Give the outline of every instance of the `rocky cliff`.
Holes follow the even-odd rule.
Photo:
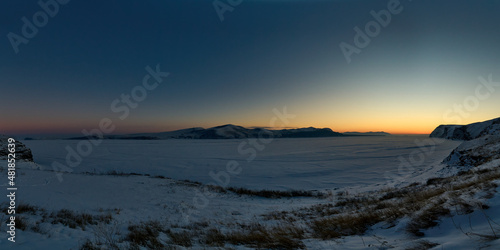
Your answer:
[[[434,130],[430,136],[435,137],[456,140],[465,140],[442,162],[448,165],[448,170],[461,171],[466,171],[475,167],[500,167],[500,118],[491,120],[467,125],[441,125]]]
[[[489,121],[475,123],[467,125],[440,125],[431,133],[430,137],[441,138],[455,140],[464,140],[466,141],[476,139],[487,135],[500,134],[500,117]]]
[[[28,148],[22,143],[18,141],[17,140],[14,144],[16,145],[15,150],[15,157],[16,161],[28,161],[33,162],[33,158],[31,150]],[[5,135],[0,135],[0,160],[7,160],[9,152],[8,149],[8,137],[4,136]]]

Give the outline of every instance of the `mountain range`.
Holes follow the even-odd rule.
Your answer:
[[[229,124],[206,129],[199,127],[178,130],[174,131],[155,133],[145,133],[121,135],[112,135],[104,136],[105,139],[138,139],[142,140],[167,139],[234,139],[257,138],[261,137],[266,138],[302,138],[325,137],[358,136],[383,136],[390,135],[389,133],[381,132],[375,132],[363,133],[355,132],[341,133],[333,131],[329,128],[316,128],[312,127],[292,129],[286,129],[274,130],[263,128],[247,128],[240,126]],[[87,137],[74,137],[68,139],[87,139]]]

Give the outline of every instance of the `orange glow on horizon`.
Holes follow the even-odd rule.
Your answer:
[[[439,116],[429,116],[411,117],[408,115],[404,117],[400,117],[380,116],[377,120],[375,114],[370,117],[348,117],[351,119],[332,119],[332,117],[322,116],[318,116],[324,119],[319,119],[311,114],[306,115],[300,114],[288,124],[283,124],[276,122],[276,127],[270,128],[269,119],[262,116],[260,120],[250,119],[246,120],[237,118],[233,119],[215,119],[218,121],[212,121],[198,122],[193,120],[189,121],[183,121],[171,122],[167,120],[159,121],[150,120],[134,121],[112,121],[116,128],[112,134],[155,133],[163,132],[196,127],[209,128],[226,124],[231,124],[248,128],[259,127],[273,129],[286,129],[313,127],[318,128],[329,128],[333,131],[342,133],[349,132],[384,132],[396,135],[428,135],[439,125],[444,124]],[[65,119],[55,117],[43,120],[27,119],[9,120],[0,125],[0,134],[15,135],[28,134],[32,135],[55,134],[81,134],[83,129],[90,130],[99,128],[99,119],[84,119],[68,121]],[[484,117],[465,120],[463,124],[485,121],[496,117]],[[299,121],[299,117],[304,118]]]

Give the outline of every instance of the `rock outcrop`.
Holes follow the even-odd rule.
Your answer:
[[[467,125],[442,125],[436,128],[429,137],[435,137],[456,140],[461,140],[465,141],[452,151],[452,153],[442,162],[448,165],[448,170],[462,171],[466,171],[474,167],[485,166],[485,164],[493,164],[493,167],[500,167],[500,118],[491,120]]]
[[[31,150],[28,148],[22,143],[16,140],[15,145],[15,157],[16,161],[26,161],[33,162],[33,158]],[[8,150],[8,137],[1,135],[0,136],[0,160],[7,160],[8,158],[9,151]]]
[[[486,163],[492,162],[500,159],[500,135],[488,135],[473,140],[464,142],[455,149],[452,152],[444,161],[448,166],[467,169],[480,166]]]
[[[455,140],[463,140],[465,141],[472,140],[488,135],[500,134],[500,118],[495,118],[497,119],[489,120],[484,122],[480,122],[467,125],[440,125],[431,133],[430,137],[441,138]]]

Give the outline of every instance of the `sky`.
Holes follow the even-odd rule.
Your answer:
[[[99,122],[104,118],[111,120],[116,129],[113,133],[159,132],[192,127],[210,127],[225,124],[268,127],[275,114],[272,109],[284,110],[296,116],[285,127],[328,127],[335,131],[384,131],[396,134],[427,134],[440,124],[466,124],[495,118],[500,116],[500,42],[500,1],[428,0],[266,0],[219,1],[197,0],[90,1],[40,0],[5,0],[0,3],[0,103],[0,133],[13,135],[78,134],[84,129],[99,128]],[[154,89],[146,91],[134,108],[121,101],[121,95],[139,94],[148,68],[168,73]],[[155,84],[155,78],[151,76],[149,84]],[[347,44],[351,54],[344,52]]]

